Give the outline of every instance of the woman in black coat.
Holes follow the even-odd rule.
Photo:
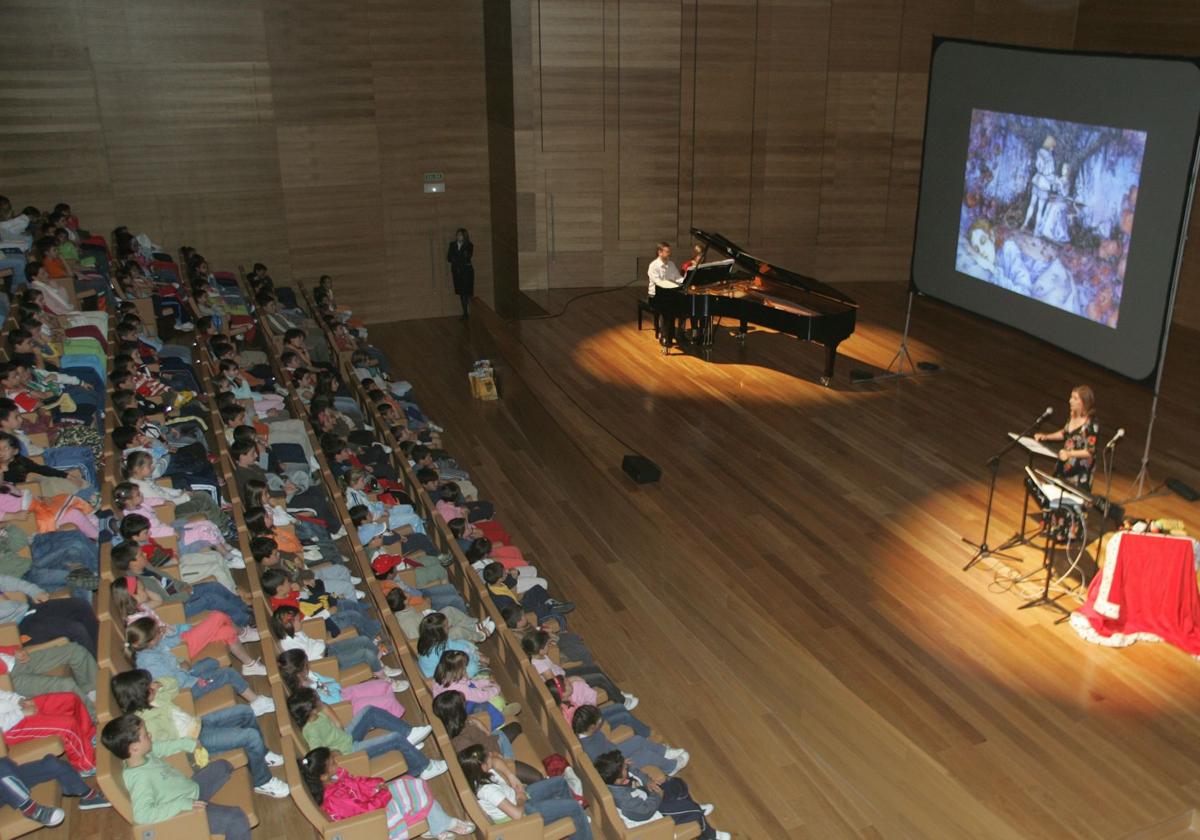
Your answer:
[[[473,253],[473,245],[465,228],[459,228],[456,232],[456,239],[448,245],[447,260],[451,265],[451,269],[455,294],[459,296],[462,309],[461,320],[466,320],[469,315],[469,307],[474,288],[474,270],[471,262]]]

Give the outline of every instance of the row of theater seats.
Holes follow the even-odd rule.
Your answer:
[[[108,285],[108,251],[105,239],[71,227],[69,247],[74,258],[86,264],[76,280],[46,240],[46,226],[28,218],[30,233],[18,230],[19,247],[13,247],[11,210],[0,257],[0,315],[6,340],[0,349],[6,415],[19,420],[4,430],[16,435],[33,471],[56,465],[74,470],[66,477],[31,473],[18,482],[2,465],[0,488],[5,500],[0,533],[3,573],[18,580],[0,584],[0,597],[27,610],[21,618],[0,624],[0,692],[4,692],[3,734],[0,738],[0,781],[4,804],[14,806],[26,789],[34,808],[0,807],[0,839],[19,837],[65,821],[64,787],[86,809],[109,807],[82,779],[94,774],[88,733],[79,733],[87,714],[70,723],[67,715],[52,716],[42,702],[58,691],[80,710],[91,701],[90,657],[95,627],[76,623],[64,637],[45,619],[69,608],[88,618],[98,559],[98,534],[85,533],[62,517],[68,497],[81,490],[91,499],[98,493],[97,463],[109,348],[105,294],[96,294]],[[36,766],[52,769],[39,783],[23,787],[25,776],[11,772]],[[35,716],[13,705],[18,695],[37,707],[38,727],[23,726]],[[28,386],[12,372],[14,363],[38,370]],[[32,343],[54,350],[53,367],[32,353]],[[51,600],[37,604],[24,589],[30,585],[41,588]],[[89,527],[98,521],[82,508],[71,520]],[[43,375],[54,369],[68,375],[57,383]],[[72,546],[67,554],[54,552],[55,546]],[[46,397],[41,387],[54,388],[58,394]],[[74,741],[70,756],[64,743]],[[35,332],[20,339],[26,328]]]
[[[594,833],[599,837],[677,840],[699,836],[701,827],[695,822],[674,825],[670,819],[659,819],[631,828],[622,820],[607,786],[601,779],[521,645],[518,634],[508,630],[485,585],[464,554],[457,539],[416,477],[402,448],[354,371],[351,349],[341,348],[329,319],[316,319],[333,351],[341,381],[346,383],[378,436],[392,450],[394,466],[422,518],[432,526],[427,530],[441,552],[454,558],[448,569],[452,583],[465,599],[472,615],[489,617],[502,630],[480,646],[488,656],[493,677],[501,684],[505,698],[518,701],[524,709],[521,721],[530,743],[518,744],[532,751],[526,762],[541,765],[535,756],[557,753],[567,757],[582,782]],[[429,705],[431,697],[414,666],[417,653],[388,610],[378,583],[370,576],[369,556],[353,531],[349,537],[354,555],[369,582],[372,599],[380,606],[386,625],[397,645],[407,644],[409,649],[401,654],[407,672],[420,684],[417,695],[429,723],[433,726],[441,753],[451,759],[449,776],[469,818],[481,827],[481,837],[565,837],[570,824],[543,826],[535,815],[515,823],[492,824],[479,808],[464,775],[456,764],[449,736]],[[618,744],[632,732],[621,726],[611,736]],[[303,295],[310,311],[318,312],[306,290]],[[336,494],[341,515],[347,516],[340,494]],[[271,342],[278,349],[280,336],[274,335]],[[323,475],[331,477],[322,459]]]
[[[688,838],[700,835],[700,823],[660,819],[631,827],[621,818],[612,797],[513,632],[508,630],[488,591],[412,470],[389,426],[356,378],[349,351],[340,350],[331,326],[305,294],[301,293],[317,330],[322,331],[339,378],[382,444],[391,449],[392,465],[439,552],[448,558],[446,574],[476,618],[487,618],[500,630],[479,644],[505,697],[520,704],[524,736],[514,743],[518,759],[541,767],[541,757],[556,753],[566,758],[581,783],[593,836],[611,838]],[[274,709],[256,717],[268,749],[284,758],[274,775],[286,781],[291,801],[316,834],[327,838],[379,837],[388,833],[387,816],[379,810],[335,822],[317,805],[302,778],[298,759],[309,750],[301,730],[287,715],[287,692],[276,659],[281,650],[269,631],[271,612],[251,551],[251,540],[221,413],[216,410],[214,379],[219,370],[202,339],[191,350],[195,397],[187,411],[204,430],[205,446],[213,457],[218,489],[236,526],[236,544],[250,569],[227,569],[238,589],[246,592],[260,638],[244,645],[261,659],[263,674],[246,677],[255,694],[274,700]],[[113,283],[119,296],[132,300],[148,332],[176,315],[178,328],[216,310],[241,334],[245,348],[261,348],[291,416],[303,420],[308,447],[315,457],[313,476],[341,523],[351,523],[342,486],[331,468],[299,395],[280,364],[282,336],[271,331],[269,319],[256,317],[243,272],[209,275],[210,293],[201,305],[181,290],[182,279],[195,271],[194,254],[176,264],[167,254],[154,253],[141,260],[153,294],[139,297],[131,284]],[[571,837],[573,826],[567,818],[545,824],[537,813],[494,825],[483,812],[455,757],[450,737],[433,711],[433,693],[417,665],[417,653],[393,614],[355,529],[347,526],[341,549],[383,628],[392,666],[403,671],[410,686],[399,694],[409,723],[433,728],[423,750],[426,757],[446,759],[448,771],[429,780],[430,790],[448,812],[476,824],[475,837],[516,839]],[[123,628],[113,618],[112,543],[100,540],[98,566],[99,584],[94,603],[99,626],[96,658],[100,671],[95,699],[96,720],[100,728],[120,715],[107,682],[132,668]],[[189,812],[153,825],[136,825],[120,761],[103,748],[96,750],[96,777],[100,788],[137,838],[210,836],[203,812]],[[251,826],[259,825],[263,811],[274,836],[284,820],[263,810],[264,799],[254,796],[245,754],[238,750],[211,757],[229,760],[235,772],[212,801],[242,810]],[[122,454],[112,443],[120,412],[109,401],[103,412],[105,452],[101,509],[114,510],[113,488],[121,481]],[[391,779],[407,770],[403,760],[393,753],[373,758],[359,752],[341,759],[341,766],[354,774]],[[239,701],[228,685],[195,699],[182,690],[174,703],[197,717],[235,706]],[[333,656],[312,663],[312,669],[349,686],[372,676],[367,666],[339,669]],[[7,820],[14,812],[0,809],[0,840],[41,827],[31,820]],[[179,659],[209,657],[224,666],[234,664],[228,648],[212,644],[192,657],[179,650]],[[196,623],[204,613],[187,616],[179,604],[160,606],[158,616],[171,623]],[[119,343],[109,339],[97,367],[101,374],[113,368]],[[308,619],[303,631],[314,639],[327,637],[322,619]],[[14,625],[0,625],[0,646],[16,639],[20,632]],[[63,752],[62,744],[51,739],[35,747],[38,755]],[[187,755],[179,753],[167,760],[183,773],[191,772]],[[60,797],[44,786],[33,793],[56,804]],[[349,704],[335,704],[333,710],[344,722],[350,718]],[[171,504],[155,508],[160,520],[171,523]],[[412,837],[429,827],[422,821],[407,826]],[[180,565],[167,565],[159,571],[180,575]],[[190,345],[189,333],[176,332],[174,338]],[[618,730],[611,735],[618,744],[627,732]],[[177,550],[168,537],[158,541]],[[340,639],[355,632],[343,629]]]

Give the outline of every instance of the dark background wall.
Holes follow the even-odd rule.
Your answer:
[[[1174,0],[694,0],[512,0],[515,46],[522,285],[529,288],[627,282],[642,273],[656,240],[664,237],[686,251],[690,226],[721,231],[766,259],[832,282],[855,280],[907,281],[914,225],[931,36],[940,35],[1045,47],[1194,55],[1200,53],[1200,19],[1191,3]],[[1193,248],[1185,264],[1176,321],[1200,328],[1200,249]]]
[[[20,205],[69,199],[97,229],[124,223],[170,244],[193,243],[221,266],[262,259],[277,277],[310,281],[325,271],[339,277],[341,297],[372,321],[453,313],[443,249],[457,225],[469,227],[477,244],[478,292],[491,300],[493,257],[509,290],[518,265],[521,288],[626,283],[642,271],[655,240],[667,237],[686,250],[689,226],[717,228],[773,261],[830,281],[907,279],[920,159],[929,46],[933,34],[1051,47],[1200,54],[1200,19],[1189,0],[616,0],[504,0],[511,15],[514,156],[498,146],[494,133],[508,126],[494,106],[504,51],[485,40],[485,0],[318,2],[314,0],[48,0],[40,4],[0,3],[9,48],[0,64],[0,190]],[[1185,265],[1176,321],[1200,328],[1200,251],[1193,249]],[[444,171],[448,191],[439,197],[422,194],[422,173]]]
[[[261,259],[277,277],[311,281],[324,271],[337,275],[340,295],[370,321],[436,315],[456,310],[443,252],[457,225],[467,226],[481,243],[490,239],[483,26],[479,0],[371,0],[354,3],[278,0],[52,0],[36,4],[5,2],[0,7],[7,45],[0,68],[0,190],[19,206],[69,200],[88,223],[105,232],[118,223],[149,233],[164,245],[193,244],[221,268]],[[445,172],[446,194],[423,194],[425,171]],[[491,295],[491,260],[479,260],[478,288],[485,297]]]

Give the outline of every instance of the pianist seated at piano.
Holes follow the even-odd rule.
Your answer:
[[[1058,454],[1059,458],[1054,474],[1081,490],[1090,491],[1095,463],[1096,444],[1099,433],[1099,427],[1095,412],[1094,391],[1088,385],[1079,385],[1072,389],[1069,400],[1069,416],[1063,428],[1052,432],[1035,434],[1035,439],[1041,441],[1062,441],[1063,445]]]
[[[671,260],[671,245],[666,242],[658,242],[656,258],[648,265],[648,294],[652,307],[658,309],[665,304],[670,308],[669,300],[679,299],[683,296],[680,290],[682,276],[678,268]],[[664,309],[660,309],[663,324],[659,334],[664,346],[669,347],[674,340],[675,318]]]

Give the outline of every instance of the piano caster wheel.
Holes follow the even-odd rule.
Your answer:
[[[831,382],[831,377],[825,376],[820,376],[819,379],[820,384],[825,387],[829,387]]]

